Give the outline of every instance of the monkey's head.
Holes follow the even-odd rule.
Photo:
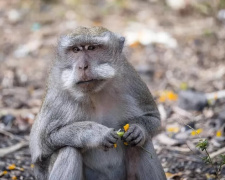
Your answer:
[[[59,67],[60,78],[61,84],[64,90],[68,90],[72,93],[75,93],[76,96],[99,92],[105,87],[107,86],[107,83],[117,76],[118,67],[123,56],[122,51],[125,39],[125,38],[115,34],[104,28],[100,27],[87,28],[83,27],[78,27],[73,33],[66,35],[62,36],[59,40],[58,47],[58,52],[57,67]]]

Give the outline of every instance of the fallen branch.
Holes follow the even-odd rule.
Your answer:
[[[187,153],[191,151],[189,148],[181,147],[171,146],[173,147],[168,146],[164,148],[166,149],[175,151]]]
[[[12,146],[4,148],[0,148],[0,157],[2,157],[6,156],[6,155],[14,152],[24,147],[28,146],[28,142],[24,141],[22,141]]]
[[[219,150],[214,152],[210,154],[210,157],[213,158],[221,154],[225,153],[225,147],[224,147],[220,149]]]
[[[180,143],[179,142],[179,141],[176,140],[169,137],[164,134],[158,134],[160,135],[156,135],[158,136],[156,137],[159,142],[166,145],[172,146]]]
[[[7,131],[0,129],[0,134],[2,134],[11,138],[12,139],[16,139],[21,141],[23,139],[20,137],[16,136],[13,134]]]
[[[176,106],[174,108],[173,106],[173,111],[179,115],[185,117],[189,119],[193,119],[193,115],[189,112],[185,110],[180,108],[181,107]]]

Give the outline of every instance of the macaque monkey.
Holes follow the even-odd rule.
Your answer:
[[[159,130],[160,124],[160,116],[156,105],[146,85],[140,78],[135,70],[128,62],[124,54],[123,49],[125,38],[118,35],[102,27],[95,27],[91,28],[79,27],[72,33],[61,37],[58,42],[56,58],[51,69],[47,90],[41,109],[32,127],[30,138],[30,147],[35,174],[37,180],[166,180],[165,174],[155,152],[151,139],[155,133]],[[115,131],[121,129],[127,122],[131,127],[125,132],[121,140]],[[141,148],[143,148],[150,152],[151,156],[145,151]],[[124,145],[123,141],[128,143],[128,146]],[[116,149],[113,144],[117,144]]]

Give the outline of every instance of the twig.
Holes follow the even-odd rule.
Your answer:
[[[24,147],[28,146],[28,142],[24,141],[22,141],[20,142],[15,145],[8,147],[4,148],[0,148],[0,157],[2,157],[6,156],[6,155],[14,152]]]
[[[172,146],[174,147],[166,146],[165,149],[176,151],[181,152],[190,152],[191,150],[192,149],[181,147],[176,147]]]
[[[13,134],[9,132],[4,130],[0,130],[0,134],[2,134],[11,138],[12,139],[22,140],[23,138],[16,136]]]
[[[180,143],[178,142],[180,141],[171,138],[167,136],[164,134],[159,134],[157,137],[157,138],[160,143],[172,146]]]
[[[189,112],[185,110],[180,108],[177,106],[175,107],[173,107],[173,111],[181,116],[186,117],[189,119],[193,119],[193,115]]]
[[[205,151],[208,157],[209,161],[210,165],[211,163],[212,168],[214,168],[216,173],[216,177],[219,178],[219,172],[216,166],[213,162],[212,159],[209,154],[206,148]]]
[[[222,90],[220,91],[209,93],[204,94],[206,95],[207,100],[216,99],[214,100],[219,99],[225,98],[225,90]]]
[[[178,154],[174,153],[173,156],[174,157],[179,158],[180,160],[180,158],[184,159],[188,161],[197,162],[199,163],[203,161],[202,160],[194,158],[189,156],[187,158],[187,156],[182,154]]]
[[[210,154],[210,157],[213,158],[223,153],[225,153],[225,147],[224,147],[220,149],[219,150],[214,152]]]
[[[140,146],[145,152],[149,154],[152,159],[152,156],[151,152],[150,152],[144,148],[145,147]]]

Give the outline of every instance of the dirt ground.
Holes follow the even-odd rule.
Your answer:
[[[129,60],[134,66],[148,86],[156,100],[161,114],[162,122],[162,130],[154,139],[155,148],[162,163],[168,179],[194,179],[199,180],[208,179],[216,179],[216,168],[220,163],[219,155],[224,154],[225,140],[225,102],[224,98],[214,94],[212,99],[207,99],[206,103],[189,108],[188,100],[194,102],[199,99],[192,94],[186,101],[181,92],[189,90],[205,97],[209,93],[225,90],[225,9],[225,0],[210,1],[206,0],[174,0],[178,5],[161,0],[143,0],[137,1],[121,0],[98,0],[94,1],[88,0],[68,0],[62,1],[46,0],[41,1],[19,0],[11,0],[9,1],[0,1],[0,142],[0,179],[22,179],[26,180],[33,179],[32,166],[28,145],[30,128],[41,105],[46,85],[48,70],[54,57],[55,46],[60,35],[71,31],[78,26],[103,26],[126,37],[125,51]],[[201,159],[207,155],[196,147],[200,139],[207,139],[209,143],[207,149],[215,166],[206,163]],[[222,167],[217,179],[225,179],[225,171]]]

